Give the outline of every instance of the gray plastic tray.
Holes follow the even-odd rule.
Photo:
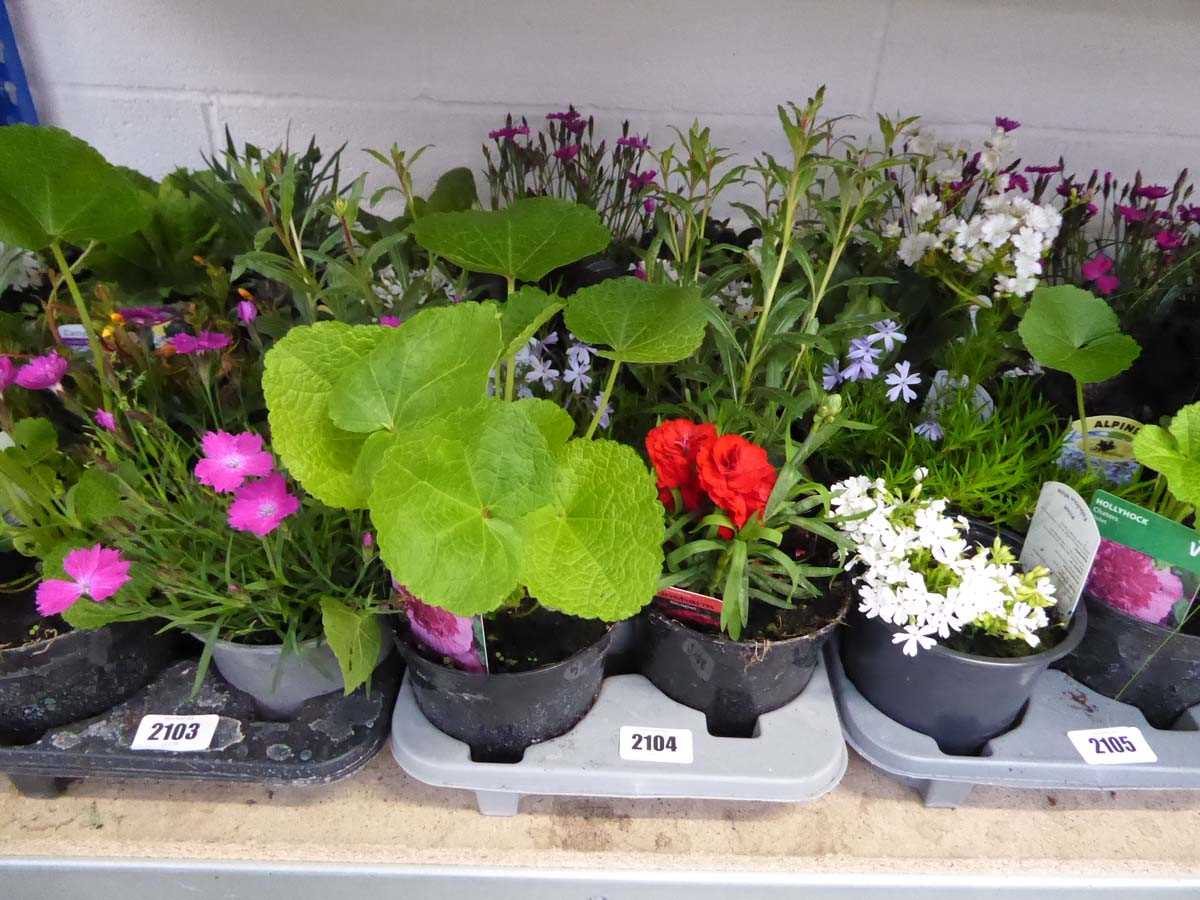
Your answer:
[[[417,706],[406,674],[393,715],[391,745],[396,762],[411,776],[431,785],[475,791],[480,813],[502,816],[517,814],[521,795],[678,798],[800,802],[813,800],[834,789],[846,770],[847,756],[824,664],[818,667],[802,694],[788,705],[760,717],[754,738],[717,738],[707,732],[704,714],[670,700],[639,674],[606,677],[595,706],[575,728],[560,737],[529,747],[518,764],[472,762],[468,746],[430,725]],[[619,756],[619,729],[625,725],[689,729],[693,732],[694,761],[691,765],[624,760]]]
[[[1107,790],[1154,789],[1200,789],[1200,706],[1188,710],[1169,731],[1152,728],[1138,709],[1096,694],[1061,671],[1049,670],[1040,678],[1021,720],[1013,729],[987,742],[980,756],[953,756],[941,752],[932,738],[904,726],[883,714],[860,694],[843,670],[836,640],[826,645],[826,663],[847,743],[874,767],[919,791],[928,807],[956,807],[964,802],[975,785],[1038,789]],[[1068,731],[1111,727],[1128,726],[1139,728],[1158,758],[1158,762],[1099,766],[1086,764],[1067,736]]]

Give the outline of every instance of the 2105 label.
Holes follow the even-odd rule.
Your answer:
[[[1115,765],[1137,763],[1154,763],[1159,760],[1139,728],[1122,726],[1106,728],[1069,731],[1067,735],[1085,762],[1091,765]]]

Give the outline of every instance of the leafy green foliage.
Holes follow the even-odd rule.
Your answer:
[[[555,478],[554,503],[531,512],[521,523],[523,546],[520,575],[531,595],[546,606],[581,617],[617,621],[635,614],[653,594],[662,568],[663,511],[652,480],[646,477],[646,466],[631,448],[609,441],[572,441],[564,450]]]
[[[1117,316],[1103,300],[1080,288],[1065,285],[1037,288],[1018,330],[1029,352],[1043,366],[1065,372],[1078,382],[1089,383],[1104,381],[1125,371],[1139,355],[1140,348],[1134,339],[1121,333]]]
[[[44,249],[56,241],[74,244],[114,239],[144,226],[148,216],[137,192],[126,177],[91,146],[61,129],[43,126],[13,125],[0,129],[0,240],[32,250]]]
[[[469,210],[479,201],[473,171],[465,167],[458,167],[447,171],[438,178],[427,199],[415,198],[414,211],[418,216],[432,214]]]
[[[313,325],[294,328],[266,354],[263,384],[275,450],[293,476],[314,496],[323,502],[336,507],[359,508],[366,505],[368,488],[355,480],[352,473],[366,436],[336,427],[330,417],[330,399],[338,378],[367,356],[390,332],[382,326],[353,326],[331,321]]]
[[[599,354],[620,362],[645,363],[668,363],[686,358],[698,349],[703,339],[707,321],[705,302],[696,288],[647,283],[632,276],[604,281],[579,291],[569,299],[564,317],[567,325],[576,336],[589,343],[606,345],[612,349]]]
[[[377,617],[373,611],[353,608],[333,597],[323,597],[320,602],[321,617],[325,638],[337,660],[343,676],[346,694],[350,693],[369,679],[378,662],[382,647],[380,625]]]
[[[537,282],[552,270],[606,249],[612,237],[591,208],[548,197],[518,200],[505,209],[494,211],[471,210],[423,215],[411,226],[412,234],[425,249],[473,272],[500,275],[512,280]]]
[[[1200,508],[1200,403],[1194,403],[1181,408],[1166,428],[1156,425],[1144,425],[1134,437],[1133,445],[1134,455],[1139,462],[1162,475],[1166,480],[1171,493],[1177,500],[1194,508]]]
[[[509,357],[521,350],[541,327],[556,315],[563,307],[562,301],[533,286],[526,286],[508,296],[502,308],[501,321],[504,349],[501,356]]]

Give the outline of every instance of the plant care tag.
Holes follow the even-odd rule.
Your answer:
[[[1101,539],[1096,522],[1084,498],[1067,485],[1057,482],[1048,482],[1043,485],[1020,555],[1021,565],[1028,570],[1037,565],[1045,566],[1049,570],[1059,611],[1065,622],[1072,615],[1082,593]]]
[[[676,587],[660,589],[654,599],[654,605],[665,614],[679,620],[690,622],[716,629],[720,628],[722,601],[717,598]]]
[[[209,748],[221,716],[215,714],[195,715],[145,715],[141,720],[131,745],[131,750],[153,750],[177,752],[201,751]]]
[[[620,726],[619,747],[620,757],[625,760],[651,762],[685,764],[693,764],[693,736],[691,730],[659,728],[644,726]]]
[[[1060,469],[1083,472],[1087,467],[1111,484],[1130,484],[1141,468],[1133,453],[1132,439],[1142,427],[1142,423],[1125,417],[1107,415],[1103,416],[1088,416],[1087,452],[1085,456],[1079,420],[1073,421],[1062,439],[1058,464]]]
[[[83,354],[89,351],[87,332],[84,326],[78,323],[69,323],[58,326],[59,338],[66,347],[77,354]]]
[[[1070,731],[1066,734],[1087,765],[1116,765],[1138,763],[1158,763],[1158,758],[1139,729],[1135,727],[1124,726]]]

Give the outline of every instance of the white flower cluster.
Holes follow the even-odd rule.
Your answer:
[[[1037,204],[1013,191],[984,195],[978,211],[966,219],[945,211],[941,200],[931,194],[919,194],[913,197],[903,225],[894,223],[885,229],[885,236],[900,237],[897,254],[906,265],[914,267],[931,252],[943,254],[971,274],[986,270],[995,274],[991,292],[996,299],[1006,296],[1026,297],[1036,287],[1042,270],[1042,259],[1059,233],[1062,220],[1060,213],[1050,204]],[[980,305],[991,306],[991,301],[986,295],[976,298]]]
[[[1054,588],[1044,569],[1021,574],[1012,561],[995,556],[995,548],[975,546],[966,538],[967,520],[946,514],[946,499],[920,499],[920,481],[927,472],[917,469],[918,486],[908,498],[894,496],[883,480],[857,476],[834,485],[832,505],[840,527],[858,546],[849,567],[863,569],[856,579],[861,602],[859,609],[869,618],[878,617],[903,629],[892,638],[911,657],[970,625],[1004,638],[1022,640],[1034,648],[1039,642],[1037,631],[1050,623],[1045,609],[1053,604]],[[1000,556],[1012,557],[1005,549]]]
[[[397,275],[393,266],[389,265],[377,273],[373,288],[375,295],[391,308],[402,301],[408,287],[426,280],[434,291],[440,291],[451,302],[458,302],[459,298],[455,291],[455,285],[440,270],[435,268],[431,275],[427,269],[414,269],[409,272],[407,284]]]

